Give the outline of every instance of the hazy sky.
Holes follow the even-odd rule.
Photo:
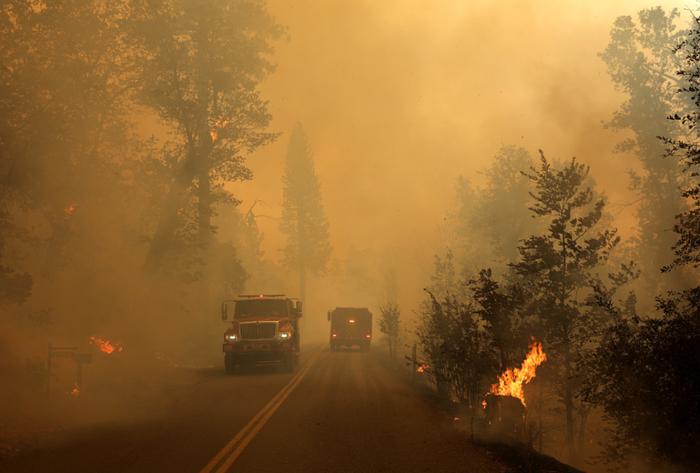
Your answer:
[[[278,45],[275,57],[278,69],[264,84],[264,94],[270,101],[274,130],[287,132],[296,120],[303,122],[313,149],[329,220],[336,257],[342,258],[350,248],[385,247],[388,243],[432,257],[431,243],[437,241],[438,225],[453,202],[456,177],[461,173],[478,182],[478,170],[483,168],[502,144],[524,145],[533,155],[542,147],[550,158],[568,159],[574,155],[591,165],[594,177],[609,196],[624,226],[632,223],[633,210],[618,205],[633,199],[626,191],[626,171],[634,161],[628,156],[613,155],[613,147],[624,136],[604,129],[601,122],[609,119],[623,97],[613,89],[604,65],[597,55],[606,46],[613,19],[657,4],[686,10],[693,2],[565,0],[433,0],[429,1],[409,0],[271,0],[270,10],[289,31],[289,40]],[[251,183],[237,184],[232,190],[244,199],[244,209],[256,198],[266,203],[257,209],[270,217],[280,216],[280,182],[288,136],[284,134],[277,143],[260,151],[248,162],[256,175]],[[280,243],[277,220],[261,219],[268,255],[275,255]]]

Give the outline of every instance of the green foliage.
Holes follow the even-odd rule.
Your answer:
[[[673,236],[668,230],[673,226],[673,217],[681,211],[682,203],[676,191],[681,181],[680,167],[674,160],[660,159],[664,153],[664,146],[657,136],[673,136],[680,130],[666,118],[679,103],[678,96],[675,92],[679,86],[678,77],[672,73],[679,61],[674,49],[686,33],[675,26],[680,14],[676,9],[666,12],[660,6],[639,11],[636,19],[630,16],[618,17],[610,33],[610,42],[601,55],[616,86],[625,93],[627,98],[608,125],[615,130],[630,130],[633,136],[619,145],[619,150],[635,152],[642,166],[641,172],[631,171],[633,187],[639,194],[638,222],[639,230],[638,254],[645,284],[644,292],[651,294],[664,285],[664,280],[658,276],[659,268],[670,261]],[[680,280],[670,285],[678,286]]]
[[[434,256],[434,270],[430,278],[431,279],[430,292],[440,298],[447,296],[449,294],[455,294],[459,290],[458,285],[458,281],[456,273],[454,258],[452,251],[448,249],[443,256],[437,255]]]
[[[490,335],[494,347],[498,354],[499,362],[499,371],[503,372],[508,368],[515,366],[515,355],[522,351],[522,347],[527,346],[527,335],[524,331],[524,319],[521,309],[526,303],[526,295],[518,284],[508,284],[505,288],[501,288],[499,282],[494,278],[490,269],[484,269],[479,272],[478,277],[468,282],[476,308],[476,312],[485,322],[485,328]]]
[[[163,257],[171,253],[177,231],[183,227],[177,212],[188,205],[188,197],[197,200],[193,216],[196,222],[197,244],[205,247],[212,238],[212,206],[218,201],[232,198],[223,188],[223,183],[251,179],[252,174],[245,164],[246,156],[277,137],[267,130],[271,117],[258,89],[259,84],[273,68],[269,59],[273,43],[283,32],[267,11],[264,3],[254,0],[135,0],[128,28],[134,49],[138,51],[136,62],[140,70],[138,97],[142,103],[155,111],[178,131],[174,141],[181,151],[174,156],[172,184],[163,203],[157,230],[151,244],[148,265],[157,269]]]
[[[590,367],[590,374],[583,392],[586,400],[602,407],[606,416],[615,426],[613,437],[605,443],[607,461],[624,466],[631,455],[642,455],[656,463],[667,462],[682,466],[685,471],[695,471],[700,458],[700,358],[697,353],[700,342],[700,291],[694,290],[681,297],[672,297],[658,301],[663,317],[642,319],[627,310],[620,310],[610,303],[609,308],[617,321],[606,330],[599,346],[587,361]]]
[[[423,311],[421,324],[417,333],[423,352],[429,365],[428,371],[433,378],[440,394],[446,397],[453,396],[458,402],[466,402],[470,408],[476,409],[483,396],[482,388],[484,378],[494,372],[495,362],[489,339],[482,327],[482,321],[469,302],[462,300],[450,293],[438,298],[428,290],[429,301]]]
[[[464,178],[459,179],[457,188],[459,208],[456,217],[456,230],[460,251],[460,262],[470,269],[489,266],[499,263],[499,273],[505,270],[507,263],[517,258],[517,245],[520,240],[534,231],[538,223],[527,214],[526,199],[531,186],[528,178],[523,173],[533,164],[530,155],[525,149],[512,146],[505,146],[496,153],[490,166],[484,170],[485,184],[480,187],[474,187]],[[473,245],[476,240],[479,244]]]
[[[381,316],[379,322],[380,330],[387,338],[389,348],[390,356],[395,357],[400,331],[400,307],[394,302],[389,302],[379,307]]]
[[[628,308],[619,310],[609,297],[601,297],[603,307],[616,318],[616,323],[606,330],[599,346],[589,360],[590,372],[584,393],[588,400],[601,406],[606,416],[615,426],[615,435],[608,445],[607,458],[624,466],[631,454],[650,458],[654,463],[666,462],[679,467],[684,471],[696,471],[700,460],[700,306],[700,287],[696,287],[657,298],[657,305],[662,317],[642,319]],[[689,203],[689,208],[677,215],[675,227],[678,239],[673,248],[676,258],[664,271],[696,270],[700,263],[700,224],[698,166],[700,162],[700,147],[697,143],[696,128],[700,114],[700,20],[696,17],[691,29],[676,50],[681,54],[682,64],[678,74],[682,81],[678,94],[692,105],[683,113],[674,114],[671,118],[687,130],[683,138],[664,137],[668,156],[678,158],[687,176],[687,183],[681,194]]]
[[[596,198],[592,188],[587,185],[588,167],[573,159],[559,168],[552,166],[541,151],[540,167],[531,169],[527,176],[534,182],[535,190],[531,195],[534,203],[529,207],[534,216],[546,222],[546,232],[524,239],[519,247],[520,259],[511,266],[526,281],[530,308],[537,317],[550,357],[550,368],[557,369],[561,400],[564,406],[566,419],[566,439],[572,454],[574,450],[574,421],[576,392],[581,374],[576,372],[576,361],[582,356],[585,344],[590,341],[595,326],[587,307],[593,292],[591,287],[600,281],[597,271],[606,263],[611,252],[620,241],[614,229],[600,228],[605,204],[603,198]]]
[[[666,135],[663,139],[667,146],[667,155],[678,159],[688,180],[681,193],[689,204],[689,208],[678,215],[674,229],[678,237],[673,247],[675,257],[673,262],[665,271],[687,265],[695,269],[700,265],[700,198],[700,147],[697,140],[697,128],[700,121],[700,20],[696,18],[694,24],[686,38],[677,48],[682,56],[682,63],[678,74],[683,79],[679,94],[692,104],[687,112],[676,113],[671,117],[672,121],[679,122],[686,131],[685,137],[675,139]]]

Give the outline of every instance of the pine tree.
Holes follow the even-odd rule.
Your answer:
[[[307,277],[324,272],[328,263],[331,251],[328,225],[323,206],[320,185],[315,169],[311,149],[301,124],[297,124],[291,133],[286,159],[284,179],[283,206],[281,230],[287,237],[287,243],[283,250],[285,264],[299,273],[299,296],[305,301]]]

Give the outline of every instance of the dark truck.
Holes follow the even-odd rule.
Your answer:
[[[261,295],[243,295],[234,300],[222,302],[222,320],[231,322],[231,327],[225,332],[223,348],[226,373],[232,374],[244,366],[272,363],[278,364],[286,371],[291,372],[297,367],[300,344],[299,319],[302,315],[302,302],[282,295]]]
[[[336,351],[342,348],[351,348],[358,347],[363,351],[368,351],[369,349],[372,337],[372,313],[366,308],[359,308],[340,307],[328,312],[328,319],[330,322],[330,351]]]

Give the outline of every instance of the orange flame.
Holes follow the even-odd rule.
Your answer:
[[[210,136],[212,144],[218,140],[219,136],[219,132],[227,127],[229,123],[229,120],[225,118],[222,118],[215,121],[213,126],[210,131]]]
[[[417,367],[416,372],[420,373],[424,373],[429,367],[429,365],[425,363],[422,363]]]
[[[72,397],[76,397],[80,396],[80,388],[78,384],[76,382],[73,386],[73,387],[70,392],[70,394]]]
[[[523,388],[523,386],[536,377],[536,371],[537,367],[547,360],[547,355],[543,350],[542,343],[533,341],[530,343],[529,352],[526,358],[522,363],[520,368],[507,369],[504,373],[499,376],[498,383],[492,385],[490,392],[495,395],[510,396],[518,398],[525,407],[526,405]]]
[[[106,354],[110,354],[122,352],[123,348],[120,344],[95,336],[91,336],[89,339],[90,343],[94,345],[101,351]]]
[[[64,214],[66,218],[72,217],[75,213],[77,210],[77,204],[73,203],[71,203],[66,207],[64,209]]]

